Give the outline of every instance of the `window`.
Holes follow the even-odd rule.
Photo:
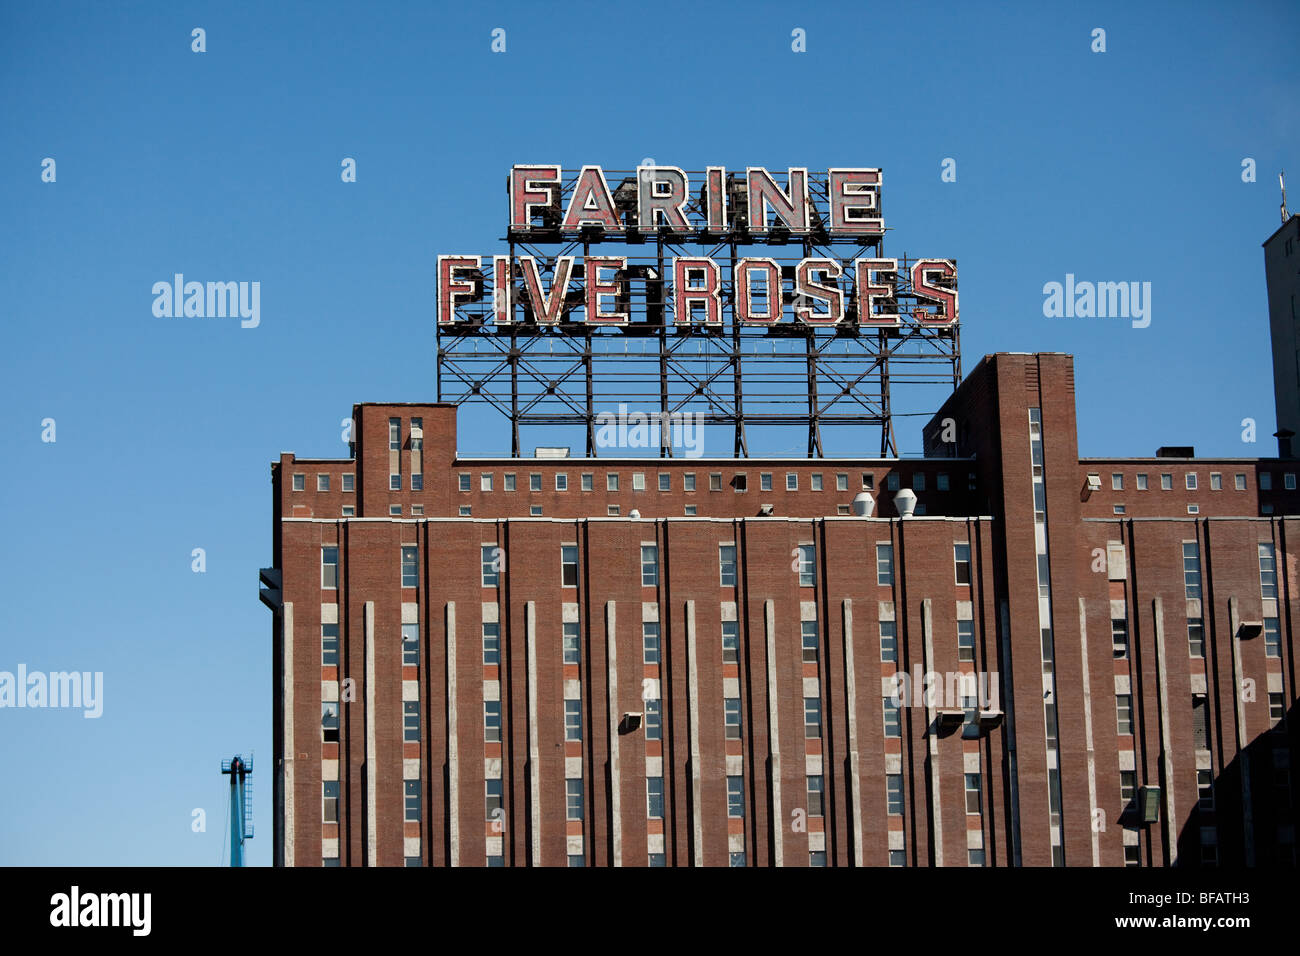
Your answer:
[[[722,621],[721,625],[722,637],[722,658],[724,663],[736,663],[738,659],[738,621]]]
[[[893,586],[893,549],[892,544],[879,542],[876,546],[877,580],[879,586]]]
[[[530,492],[540,492],[542,489],[542,475],[539,473],[530,473],[529,478],[529,488]]]
[[[1192,699],[1193,733],[1194,748],[1200,750],[1208,750],[1210,745],[1211,733],[1208,695],[1201,694],[1193,694]]]
[[[1198,481],[1196,473],[1185,473],[1185,486],[1187,490],[1196,490],[1198,486]]]
[[[956,581],[957,585],[969,585],[971,580],[970,573],[970,564],[971,556],[969,543],[957,543],[953,545]]]
[[[732,868],[744,868],[746,865],[746,855],[744,851],[730,852],[729,857],[729,866]]]
[[[903,774],[890,773],[886,775],[887,814],[892,815],[902,815],[904,810],[903,779]]]
[[[484,701],[483,707],[484,711],[484,741],[488,743],[501,743],[501,703],[498,699],[493,701]]]
[[[1161,490],[1172,490],[1172,474],[1168,473],[1162,473],[1160,477]]]
[[[1187,504],[1187,514],[1192,515],[1199,514],[1199,504]]]
[[[322,781],[323,812],[322,823],[338,823],[339,781]]]
[[[566,778],[566,819],[572,821],[583,821],[583,788],[581,778]]]
[[[1201,582],[1199,552],[1198,544],[1194,541],[1184,541],[1182,545],[1185,588],[1185,595],[1188,600],[1201,599]]]
[[[906,857],[905,850],[899,849],[890,849],[888,852],[889,867],[904,867],[906,864]]]
[[[390,516],[400,516],[402,512],[401,504],[394,504],[389,506],[389,512]]]
[[[1054,645],[1051,628],[1042,628],[1040,631],[1040,643],[1042,658],[1043,662],[1050,664],[1053,660]],[[1049,673],[1052,668],[1048,667],[1043,670]]]
[[[697,505],[684,505],[684,516],[697,516]]]
[[[1284,473],[1284,488],[1287,490],[1296,490],[1296,475],[1293,473]]]
[[[658,489],[662,492],[666,492],[671,490],[671,475],[667,473],[660,473],[658,476]]]
[[[563,662],[567,665],[575,665],[580,663],[579,626],[577,622],[563,622],[562,628]]]
[[[1261,592],[1265,600],[1278,598],[1275,552],[1274,546],[1271,542],[1259,542],[1258,546]]]
[[[663,819],[664,813],[664,781],[662,776],[647,777],[646,785],[647,791],[647,817],[651,819]]]
[[[305,475],[301,474],[294,474],[292,477],[292,490],[295,491],[305,491]]]
[[[720,585],[724,587],[735,587],[737,582],[736,548],[734,544],[719,545],[720,575]]]
[[[499,587],[499,573],[503,551],[495,544],[481,545],[481,565],[482,587]]]
[[[689,492],[694,492],[696,489],[696,476],[692,473],[685,473],[683,476],[683,490]]]
[[[1116,696],[1117,718],[1117,732],[1121,735],[1132,735],[1133,731],[1132,720],[1132,699],[1130,694],[1120,694]]]
[[[322,706],[321,726],[322,730],[322,742],[329,743],[339,743],[339,712],[337,702],[324,702]]]
[[[738,473],[733,476],[731,484],[736,493],[741,493],[747,492],[747,474],[742,473]]]
[[[772,491],[773,486],[771,473],[760,473],[760,491]]]
[[[1111,620],[1113,659],[1123,659],[1128,657],[1128,634],[1127,619],[1120,618]]]
[[[418,666],[419,660],[419,642],[418,625],[414,623],[406,623],[401,625],[403,666]]]
[[[898,663],[896,622],[891,620],[883,620],[879,622],[881,657],[882,662]]]
[[[576,587],[578,580],[577,557],[577,546],[561,546],[562,587]]]
[[[1270,472],[1260,472],[1258,476],[1258,484],[1261,491],[1272,490],[1272,477]]]
[[[582,741],[582,723],[581,700],[565,700],[565,741]]]
[[[926,484],[925,473],[913,473],[912,480],[912,486],[914,491],[924,491]]]
[[[739,698],[724,698],[724,713],[725,735],[726,739],[740,740],[741,736],[741,703]]]
[[[657,566],[658,562],[657,555],[657,545],[653,544],[648,545],[644,544],[640,547],[641,559],[641,583],[643,587],[655,587],[658,583]]]
[[[659,624],[655,622],[643,622],[642,626],[643,634],[643,664],[658,665],[660,661],[660,637]]]
[[[786,473],[786,491],[793,491],[798,490],[798,477],[796,473]]]
[[[713,492],[722,491],[722,477],[721,473],[709,473],[709,490]]]
[[[818,653],[819,639],[817,621],[801,621],[802,662],[806,664],[810,663],[816,665],[818,661]]]
[[[814,546],[810,544],[797,546],[799,583],[800,587],[813,587],[815,582],[815,561]]]
[[[804,711],[805,739],[821,739],[821,710],[819,697],[804,697]]]
[[[338,547],[322,547],[322,589],[337,589],[338,583]]]
[[[1281,693],[1268,693],[1269,715],[1269,720],[1279,727],[1285,716],[1285,710],[1284,695]]]
[[[1123,504],[1115,504],[1113,507],[1113,514],[1118,515],[1126,515],[1126,506]]]
[[[471,475],[464,473],[458,475],[458,486],[460,492],[471,492]]]
[[[661,701],[655,697],[644,700],[644,728],[646,740],[662,740],[662,724]]]
[[[1188,624],[1189,656],[1193,658],[1204,658],[1204,627],[1202,618],[1190,618]]]
[[[420,797],[419,780],[405,779],[404,783],[405,821],[418,823],[420,819]]]
[[[1113,473],[1111,476],[1112,490],[1123,490],[1123,473]]]
[[[496,622],[483,622],[482,629],[483,663],[487,665],[500,665],[500,625]]]
[[[1212,811],[1214,807],[1213,778],[1211,770],[1197,770],[1198,808],[1203,811]]]
[[[321,624],[322,666],[337,666],[338,662],[339,640],[339,624]]]
[[[883,697],[883,714],[884,734],[885,738],[901,738],[901,725],[898,702],[893,696]]]
[[[328,492],[330,489],[330,474],[317,474],[317,492]]]
[[[1140,847],[1136,844],[1127,844],[1123,846],[1124,858],[1124,867],[1136,867],[1140,866]]]
[[[743,818],[744,814],[743,791],[743,778],[738,775],[729,775],[726,779],[727,784],[728,816],[732,818]]]
[[[424,516],[424,504],[413,504],[410,506],[411,516]]]
[[[975,658],[975,645],[974,624],[973,620],[957,620],[958,660],[962,662],[973,662]]]
[[[810,476],[810,486],[812,491],[823,491],[823,476],[819,473],[815,473]]]
[[[619,491],[619,477],[618,473],[607,473],[607,491]]]
[[[950,490],[950,485],[948,473],[939,473],[936,477],[936,489],[939,491],[946,491]]]
[[[1137,786],[1137,776],[1136,771],[1128,770],[1120,771],[1120,795],[1124,806],[1127,807],[1134,798],[1136,794]]]
[[[973,867],[985,867],[985,850],[982,848],[968,848],[968,866]]]
[[[342,517],[348,517],[355,516],[355,506],[345,506],[342,507]],[[413,506],[413,513],[415,513],[415,506]]]
[[[620,506],[616,504],[607,505],[607,516],[616,516],[620,515]]]
[[[847,473],[836,473],[836,491],[848,491],[848,477]]]
[[[809,851],[809,867],[827,867],[827,860],[826,851]]]
[[[1265,641],[1265,657],[1270,658],[1281,658],[1280,629],[1279,617],[1266,617],[1263,621],[1263,630]]]
[[[417,491],[423,490],[422,479],[422,473],[413,473],[411,476],[411,489]]]
[[[1136,490],[1148,490],[1148,476],[1144,473],[1140,473],[1136,475]]]
[[[1246,490],[1246,475],[1243,473],[1238,473],[1234,475],[1234,486],[1235,490]]]
[[[486,801],[485,801],[486,819],[490,821],[500,819],[503,806],[503,787],[501,778],[486,779],[485,784]]]
[[[401,422],[399,418],[389,418],[388,422],[389,436],[389,451],[401,451],[401,441],[400,430]]]
[[[648,854],[648,866],[652,868],[661,868],[666,867],[666,854],[662,852],[653,852]]]
[[[979,815],[981,811],[981,776],[977,773],[965,773],[964,777],[965,783],[965,794],[966,814],[971,815]]]
[[[590,473],[582,473],[580,480],[580,487],[582,491],[592,491],[594,486],[594,475]]]
[[[403,739],[407,742],[420,742],[420,724],[419,701],[403,701]]]
[[[824,779],[822,775],[807,775],[808,806],[807,813],[808,817],[822,817],[824,813]]]
[[[480,475],[480,492],[491,492],[493,489],[493,473],[484,473]]]
[[[471,516],[471,505],[460,505],[458,512],[459,516],[466,517]]]
[[[506,473],[503,477],[503,490],[506,492],[516,492],[516,474],[512,473]]]
[[[418,550],[416,546],[401,546],[401,587],[406,588],[413,588],[417,586],[417,576]]]
[[[1222,490],[1222,475],[1219,473],[1211,473],[1210,477],[1211,483],[1211,490]]]

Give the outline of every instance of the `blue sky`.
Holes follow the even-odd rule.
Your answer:
[[[512,163],[545,162],[624,169],[647,157],[682,167],[882,166],[890,252],[954,257],[959,263],[965,366],[991,351],[1065,351],[1076,355],[1081,455],[1150,455],[1160,444],[1193,444],[1202,456],[1272,455],[1274,420],[1261,243],[1278,225],[1277,169],[1292,166],[1300,209],[1300,9],[1293,4],[952,4],[952,11],[905,4],[668,3],[624,13],[607,4],[3,4],[0,8],[0,294],[5,346],[0,355],[0,519],[0,669],[103,671],[104,716],[92,721],[71,710],[0,710],[0,864],[213,864],[222,861],[226,791],[218,762],[236,751],[257,751],[255,865],[271,861],[270,615],[256,600],[256,569],[271,561],[269,462],[283,449],[314,457],[344,455],[339,424],[355,401],[420,401],[434,398],[434,261],[439,252],[501,252],[506,213],[504,178]],[[261,326],[242,330],[237,320],[155,318],[150,287],[179,271],[197,279],[260,281]],[[1042,286],[1069,273],[1081,279],[1152,282],[1152,325],[1137,330],[1121,319],[1045,319]],[[506,421],[479,410],[462,412],[461,453],[509,454]],[[901,451],[918,451],[917,418],[899,423]],[[358,182],[340,182],[341,158],[357,159]],[[1240,441],[1244,417],[1258,421],[1258,444]],[[206,549],[207,572],[191,572],[191,549]],[[207,53],[191,52],[192,28],[206,30]],[[943,158],[957,160],[957,182],[940,181]],[[490,52],[493,28],[506,29],[506,53]],[[792,29],[806,30],[807,53],[791,52]],[[57,182],[40,181],[44,157],[56,159]],[[1243,158],[1255,159],[1258,182],[1242,183]],[[1106,29],[1106,53],[1090,52],[1095,27]],[[207,832],[191,832],[193,809],[206,810]],[[40,440],[44,418],[56,419],[56,443]]]

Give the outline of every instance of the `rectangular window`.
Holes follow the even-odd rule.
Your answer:
[[[424,516],[424,504],[412,504],[410,507],[412,516]]]
[[[883,697],[883,715],[884,737],[889,738],[901,738],[901,724],[898,703],[894,696]]]
[[[904,810],[903,779],[903,774],[890,773],[886,775],[887,814],[892,815],[902,815]]]
[[[985,867],[985,850],[982,848],[968,848],[968,866],[973,867]]]
[[[1132,720],[1132,699],[1130,694],[1120,694],[1116,696],[1117,718],[1117,732],[1121,735],[1132,735],[1133,731]]]
[[[1123,490],[1123,473],[1113,473],[1111,476],[1112,486],[1112,490]]]
[[[317,488],[318,492],[328,492],[330,489],[330,474],[317,474]]]
[[[407,742],[420,742],[420,724],[419,701],[403,701],[403,739]]]
[[[736,546],[732,544],[724,544],[719,546],[720,577],[720,586],[727,587],[735,587],[737,582]]]
[[[649,698],[644,701],[645,710],[644,715],[645,740],[662,740],[662,724],[661,703],[659,699]]]
[[[1213,778],[1211,770],[1197,770],[1198,808],[1203,811],[1212,811],[1214,807]]]
[[[327,823],[338,823],[339,781],[322,781],[323,809],[322,822]]]
[[[925,473],[913,473],[912,479],[913,485],[912,483],[913,490],[919,492],[925,490],[926,482]]]
[[[493,489],[493,473],[484,473],[480,475],[480,492],[491,492]]]
[[[612,504],[607,506],[607,515],[612,516],[618,516],[620,513],[620,506],[616,504]]]
[[[1284,473],[1284,488],[1287,490],[1296,490],[1296,477],[1295,473]]]
[[[746,855],[744,851],[729,852],[729,866],[732,868],[744,868],[746,865]]]
[[[740,775],[728,775],[726,779],[727,784],[728,816],[732,818],[744,818],[744,803],[743,780]]]
[[[594,485],[594,475],[591,473],[582,473],[580,480],[580,486],[582,491],[593,491]]]
[[[664,819],[664,781],[662,776],[647,777],[647,818],[652,819]]]
[[[1128,657],[1128,632],[1127,619],[1117,618],[1111,620],[1112,630],[1113,659],[1123,659]]]
[[[563,622],[562,629],[563,663],[567,665],[575,665],[580,663],[579,627],[578,622]]]
[[[643,634],[643,663],[649,665],[658,665],[660,661],[660,637],[659,624],[655,622],[643,622],[642,626]]]
[[[615,492],[619,490],[619,477],[618,473],[607,473],[607,491],[613,491]]]
[[[824,813],[824,779],[822,775],[807,775],[808,806],[807,813],[808,817],[822,817]]]
[[[667,473],[660,473],[658,476],[658,489],[662,492],[666,492],[671,490],[671,475]]]
[[[684,505],[684,516],[697,516],[697,505]]]
[[[460,492],[471,492],[471,475],[464,473],[458,474],[458,487]]]
[[[694,492],[696,489],[696,476],[692,473],[685,473],[683,476],[683,490],[689,492]]]
[[[836,473],[836,491],[848,491],[848,473]]]
[[[956,585],[970,585],[970,543],[955,543],[954,548],[954,556]]]
[[[721,473],[710,473],[709,478],[709,490],[713,492],[722,491],[722,477]]]
[[[401,505],[399,504],[390,505],[389,512],[390,516],[400,516],[402,512]]]
[[[1243,473],[1238,473],[1234,475],[1234,489],[1240,491],[1246,489],[1246,475]]]
[[[483,663],[487,665],[500,665],[500,625],[496,622],[483,622],[482,629]]]
[[[418,666],[419,660],[419,644],[418,625],[414,623],[401,624],[403,662],[403,666]]]
[[[1185,597],[1190,600],[1201,598],[1201,580],[1199,550],[1197,542],[1193,541],[1184,541],[1182,545],[1184,578],[1185,586]]]
[[[417,586],[418,578],[417,568],[418,564],[418,550],[416,546],[402,546],[400,550],[401,564],[401,587],[406,588],[413,588]]]
[[[1193,736],[1194,748],[1200,750],[1208,750],[1210,746],[1211,731],[1208,695],[1194,694],[1192,698]]]
[[[488,743],[501,743],[501,703],[498,699],[494,701],[484,701],[483,707],[484,711],[484,741]]]
[[[566,819],[570,821],[583,821],[583,788],[581,778],[566,778]]]
[[[632,491],[644,491],[646,486],[645,481],[645,473],[639,472],[634,472],[632,476]]]
[[[906,864],[906,851],[901,849],[890,849],[888,852],[888,865],[891,867],[904,867]]]
[[[811,490],[816,491],[823,491],[823,476],[819,473],[815,473],[810,476],[810,482]]]
[[[965,781],[965,792],[966,814],[971,815],[979,815],[981,811],[981,776],[977,773],[965,773],[964,777]]]
[[[582,741],[582,717],[580,700],[565,700],[564,704],[565,714],[565,741]]]
[[[881,661],[898,664],[897,634],[896,622],[891,620],[881,620],[879,623],[881,655]]]
[[[652,868],[662,868],[666,867],[666,854],[662,852],[653,852],[648,854],[648,866]]]
[[[796,473],[786,473],[786,491],[793,491],[798,490],[798,477]]]
[[[334,624],[322,624],[321,628],[322,638],[322,666],[338,666],[339,638],[339,624]]]
[[[417,491],[423,490],[422,477],[422,473],[413,473],[411,476],[411,489]]]
[[[738,659],[738,621],[722,621],[721,625],[722,639],[722,658],[724,663],[736,663]]]
[[[348,517],[355,516],[355,506],[348,506],[346,505],[342,507],[342,517]],[[415,509],[417,507],[413,505],[412,510],[413,514],[417,513]]]
[[[1160,478],[1161,490],[1172,490],[1172,473],[1161,473]]]
[[[557,473],[555,476],[555,490],[561,492],[568,491],[568,478],[567,473]]]
[[[1189,656],[1193,658],[1204,658],[1204,627],[1202,618],[1190,618],[1188,624]]]
[[[529,488],[530,492],[540,492],[542,489],[542,475],[539,473],[530,473],[529,478]]]
[[[1274,545],[1270,542],[1258,542],[1258,550],[1261,590],[1262,597],[1267,600],[1278,598],[1275,552]]]
[[[419,780],[405,779],[404,784],[405,821],[417,823],[420,821],[420,797]]]
[[[813,587],[815,583],[815,557],[814,546],[810,544],[798,545],[798,563],[799,585],[803,587]]]
[[[460,505],[458,511],[459,516],[467,517],[471,516],[471,505]]]
[[[724,707],[725,739],[741,740],[741,702],[739,698],[724,698]]]
[[[958,660],[964,662],[973,662],[975,658],[975,645],[974,624],[973,620],[957,620]]]
[[[292,477],[292,490],[296,492],[305,490],[305,474],[294,474]]]
[[[1258,475],[1258,483],[1260,491],[1267,491],[1272,489],[1272,477],[1270,472],[1260,472]]]
[[[344,492],[354,492],[355,488],[355,475],[352,473],[346,473],[341,476],[341,490]]]
[[[826,851],[809,851],[809,867],[827,867],[827,860]]]
[[[1185,486],[1187,490],[1196,490],[1198,486],[1198,479],[1196,473],[1185,473]]]
[[[1124,867],[1136,867],[1140,866],[1140,847],[1136,844],[1127,844],[1123,846],[1124,856]]]
[[[936,477],[936,489],[939,491],[946,491],[950,490],[949,474],[945,473],[938,473]]]
[[[482,587],[489,587],[494,588],[499,586],[499,571],[502,552],[500,548],[494,544],[481,545],[481,573]]]
[[[389,451],[401,451],[400,418],[389,418],[388,422],[389,438]]]
[[[562,587],[576,587],[578,581],[577,546],[561,546],[561,559]]]
[[[506,492],[516,492],[516,473],[506,473],[503,477],[503,490]]]
[[[1134,798],[1137,790],[1137,776],[1136,771],[1120,771],[1121,782],[1121,800],[1126,808]]]
[[[804,697],[804,713],[805,739],[819,739],[821,735],[821,710],[819,697]]]
[[[877,582],[879,586],[893,586],[893,545],[885,542],[876,544]]]
[[[337,589],[338,583],[338,547],[323,547],[321,551],[322,557],[322,589]]]
[[[643,587],[653,587],[658,585],[657,567],[658,563],[657,550],[657,545],[652,544],[648,545],[644,544],[640,547],[641,561],[641,583]]]
[[[1281,658],[1280,625],[1278,617],[1266,617],[1263,621],[1263,626],[1265,654],[1266,658]]]
[[[1222,475],[1219,473],[1211,473],[1210,477],[1211,483],[1211,490],[1222,490]]]
[[[500,819],[503,807],[503,787],[501,778],[485,780],[485,791],[486,797],[485,801],[486,819],[490,821]]]
[[[339,743],[339,711],[337,702],[323,702],[322,709],[321,727],[322,731],[322,742],[329,743]]]
[[[773,486],[771,473],[760,473],[760,490],[765,491],[772,491]]]
[[[1281,693],[1268,693],[1269,713],[1269,719],[1273,724],[1280,726],[1285,717],[1285,708],[1284,695]]]
[[[1140,473],[1136,475],[1136,486],[1137,490],[1148,490],[1148,476],[1144,473]]]
[[[817,664],[819,641],[817,621],[801,621],[801,630],[802,658],[803,663]]]

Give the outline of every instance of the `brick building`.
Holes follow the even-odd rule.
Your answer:
[[[1191,449],[1163,449],[1152,459],[1079,459],[1072,361],[1066,354],[995,354],[982,359],[925,428],[924,459],[459,458],[453,405],[365,404],[354,406],[353,457],[339,461],[282,456],[273,466],[274,567],[263,571],[263,599],[274,611],[275,862],[279,865],[789,865],[1294,865],[1295,838],[1290,769],[1294,760],[1296,549],[1299,460],[1195,459]]]

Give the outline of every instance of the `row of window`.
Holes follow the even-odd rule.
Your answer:
[[[748,473],[735,473],[727,484],[737,493],[748,491]],[[495,472],[481,472],[479,476],[479,492],[494,492]],[[724,475],[720,472],[707,473],[708,491],[723,491]],[[580,491],[589,492],[594,490],[596,474],[591,471],[579,474]],[[606,492],[620,492],[620,472],[606,472],[605,476]],[[682,474],[682,492],[697,492],[697,475],[691,471]],[[518,491],[518,474],[502,473],[502,491],[513,492]],[[459,472],[458,488],[463,494],[473,491],[473,473]],[[529,492],[543,492],[543,474],[534,472],[527,475]],[[657,473],[657,491],[672,492],[672,473]],[[927,490],[926,473],[918,472],[911,476],[911,489],[918,492]],[[564,472],[554,474],[554,491],[569,491],[569,474]],[[759,491],[774,491],[774,473],[759,473]],[[633,491],[646,491],[646,472],[633,472],[631,478]],[[826,487],[823,473],[814,473],[809,476],[810,491],[824,491]],[[937,473],[935,477],[935,491],[950,491],[951,483],[948,473]],[[799,474],[791,472],[784,475],[784,488],[788,491],[799,491]],[[849,490],[849,474],[838,472],[835,476],[835,490],[842,492]],[[902,483],[899,474],[891,471],[886,477],[885,489],[897,491]],[[875,490],[874,474],[861,473],[861,489]]]
[[[1141,491],[1149,490],[1149,476],[1145,473],[1137,473],[1135,477],[1135,489]],[[1199,480],[1197,472],[1186,472],[1185,477],[1185,490],[1197,490]],[[1159,476],[1160,490],[1173,490],[1173,473],[1161,473]],[[1210,475],[1210,490],[1223,490],[1223,474],[1213,471]],[[1272,474],[1267,472],[1259,472],[1259,484],[1261,490],[1270,490],[1272,486]],[[1124,473],[1112,473],[1111,478],[1112,490],[1120,491],[1124,490]],[[1247,474],[1237,473],[1233,476],[1235,490],[1242,491],[1247,489]],[[1295,489],[1296,485],[1295,474],[1288,473],[1283,476],[1286,489]]]
[[[316,478],[316,491],[321,492],[327,492],[331,490],[331,475],[327,473],[317,473]],[[343,473],[341,477],[341,491],[346,493],[355,492],[355,475],[351,473]],[[301,473],[293,473],[291,488],[296,492],[305,491],[306,483],[306,475]]]

